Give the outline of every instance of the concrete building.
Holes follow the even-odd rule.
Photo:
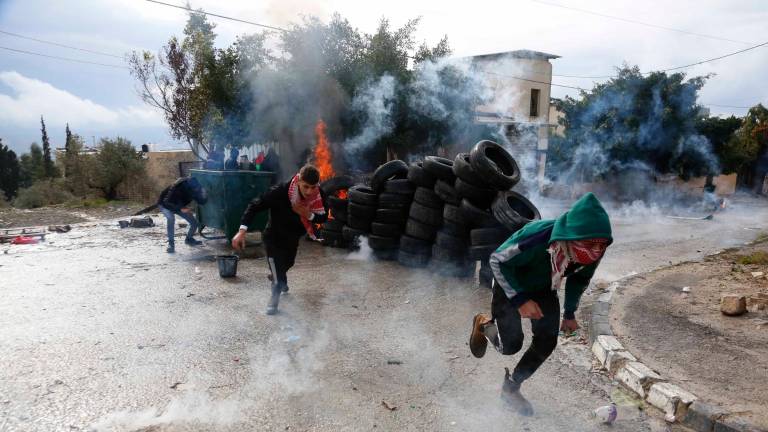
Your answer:
[[[550,106],[552,71],[551,60],[559,58],[557,55],[527,50],[512,51],[481,55],[471,57],[474,69],[483,74],[492,92],[489,102],[476,108],[476,122],[496,124],[503,128],[512,145],[512,152],[523,169],[536,176],[540,184],[544,178],[550,128],[555,127],[550,121]]]

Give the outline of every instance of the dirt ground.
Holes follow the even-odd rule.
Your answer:
[[[768,311],[752,310],[740,317],[728,317],[720,313],[720,298],[722,293],[737,293],[748,297],[768,292],[768,243],[764,235],[761,241],[746,247],[726,250],[719,254],[708,256],[702,262],[684,263],[659,270],[634,279],[617,291],[612,310],[611,323],[614,331],[625,346],[642,361],[666,378],[691,391],[702,400],[720,405],[736,415],[762,427],[768,427],[768,346]],[[763,276],[754,277],[753,272],[764,272]],[[690,293],[683,293],[683,287],[689,287]]]
[[[114,201],[102,206],[92,207],[72,207],[61,205],[32,209],[0,208],[0,229],[50,225],[59,224],[70,224],[116,218],[128,216],[145,207],[142,203]]]

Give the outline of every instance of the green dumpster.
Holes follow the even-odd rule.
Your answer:
[[[251,200],[263,194],[270,188],[271,180],[273,173],[261,171],[226,171],[194,169],[190,171],[192,177],[196,178],[207,191],[208,199],[206,204],[198,206],[198,215],[201,233],[204,226],[223,231],[228,243],[239,229],[242,214]],[[263,231],[268,221],[268,211],[259,214],[250,226],[248,231]]]

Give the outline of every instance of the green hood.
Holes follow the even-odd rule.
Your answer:
[[[612,243],[612,231],[608,215],[595,195],[591,192],[582,196],[579,200],[575,202],[570,210],[558,217],[555,221],[550,239],[550,243],[561,240],[579,240],[599,238],[608,238]]]

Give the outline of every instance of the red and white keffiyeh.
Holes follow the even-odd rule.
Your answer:
[[[325,214],[325,209],[323,205],[322,198],[319,189],[313,194],[311,196],[303,197],[300,192],[298,183],[299,179],[299,175],[297,174],[291,180],[288,190],[288,195],[290,203],[293,205],[300,202],[308,208],[310,212],[317,215],[321,215]],[[313,226],[309,219],[308,219],[300,215],[300,219],[310,237],[314,240],[316,239]]]
[[[595,239],[564,241],[556,241],[551,244],[548,250],[550,254],[552,269],[552,289],[556,290],[560,287],[564,275],[569,265],[572,263],[583,265],[588,265],[593,263],[600,259],[604,253],[609,243],[608,239],[599,238]]]

